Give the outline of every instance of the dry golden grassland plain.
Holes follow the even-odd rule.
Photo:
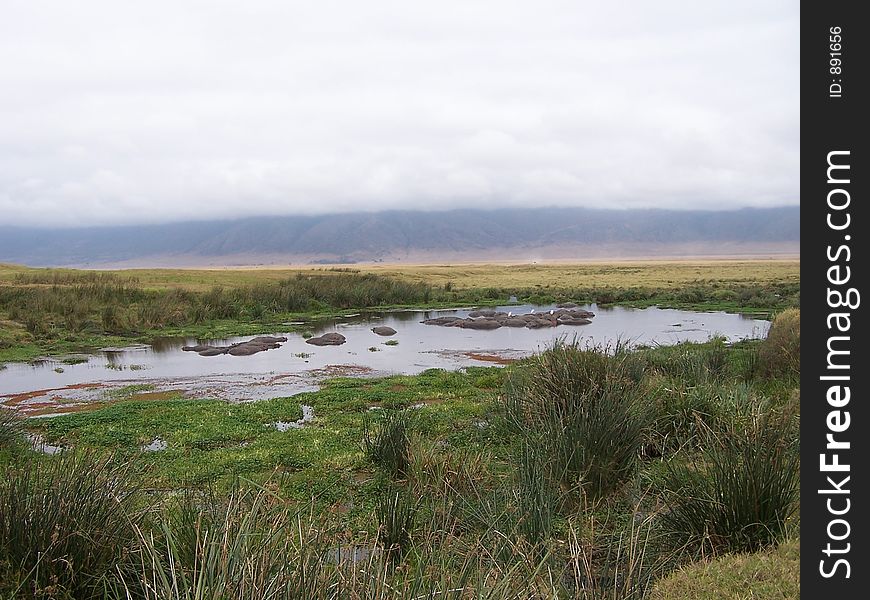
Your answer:
[[[800,259],[702,260],[675,261],[624,261],[581,263],[502,264],[498,263],[426,265],[377,264],[279,268],[237,267],[199,269],[132,269],[120,271],[106,271],[137,278],[142,286],[151,289],[183,288],[193,291],[207,290],[215,286],[232,287],[277,281],[299,273],[321,272],[337,268],[396,277],[413,282],[423,282],[440,287],[449,283],[455,290],[496,287],[545,288],[610,287],[616,289],[651,288],[677,288],[695,284],[712,282],[738,284],[800,282]],[[27,267],[0,264],[0,285],[14,284],[16,275],[38,271]]]

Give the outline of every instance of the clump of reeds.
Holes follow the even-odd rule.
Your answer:
[[[776,543],[783,537],[787,521],[795,507],[799,482],[799,461],[795,428],[788,415],[769,411],[753,415],[748,424],[737,421],[732,429],[723,433],[710,431],[705,437],[703,451],[693,463],[675,461],[670,465],[663,484],[667,506],[660,521],[671,535],[692,547],[713,552],[751,552]]]
[[[650,368],[659,374],[675,379],[688,386],[701,385],[713,385],[722,382],[729,375],[728,352],[724,338],[715,338],[703,344],[688,342],[656,348],[653,352],[647,351],[643,352],[643,358]]]
[[[545,440],[550,450],[552,469],[564,486],[573,487],[579,484],[593,498],[601,498],[615,491],[632,475],[651,415],[644,399],[645,389],[642,372],[621,348],[581,348],[577,342],[567,343],[560,341],[541,354],[533,358],[526,368],[510,381],[504,404],[506,416],[518,436],[533,436],[533,440]]]
[[[32,460],[10,468],[0,485],[0,562],[8,572],[5,588],[14,591],[13,597],[64,597],[81,598],[102,597],[100,592],[110,586],[118,568],[129,556],[135,546],[132,522],[136,513],[137,485],[129,467],[90,453],[70,452],[48,461]]]
[[[761,344],[759,352],[759,360],[765,374],[771,377],[788,377],[796,379],[800,377],[800,309],[792,308],[783,311],[774,318],[766,338]]]
[[[516,482],[514,488],[517,509],[518,529],[523,536],[539,554],[543,551],[546,542],[551,538],[559,502],[559,489],[556,484],[559,480],[552,472],[551,454],[544,440],[526,440],[522,441],[516,473]]]
[[[411,532],[414,527],[414,521],[419,508],[419,502],[412,499],[406,490],[391,487],[380,497],[375,511],[378,523],[378,538],[389,560],[394,563],[399,561],[411,546]]]
[[[563,596],[592,600],[642,600],[656,579],[671,567],[673,554],[668,552],[660,552],[654,520],[650,517],[635,513],[634,517],[622,526],[616,527],[608,523],[600,523],[594,516],[582,525],[576,520],[572,520],[567,531],[567,566],[562,585]]]
[[[0,406],[0,448],[4,448],[16,445],[20,442],[23,437],[23,432],[21,420],[16,411]]]
[[[134,572],[124,580],[125,586],[141,588],[145,599],[237,599],[318,598],[327,597],[328,579],[322,576],[328,559],[327,542],[309,515],[303,515],[264,489],[236,489],[223,502],[207,497],[187,497],[181,505],[164,511],[153,529],[137,529],[142,550]]]
[[[405,479],[409,473],[411,466],[411,443],[410,434],[412,427],[413,417],[408,410],[382,410],[375,418],[368,414],[364,424],[362,444],[366,457],[390,476],[397,479]]]

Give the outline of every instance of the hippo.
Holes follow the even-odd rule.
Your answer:
[[[212,347],[210,346],[205,349],[198,352],[199,356],[215,356],[219,355],[226,354],[229,348],[227,347]]]
[[[192,346],[183,346],[181,351],[191,351],[199,353],[211,348],[211,346],[204,344],[199,344]]]
[[[346,338],[342,334],[331,332],[318,337],[310,338],[306,340],[306,343],[318,346],[339,345],[346,343]]]
[[[259,343],[252,339],[251,341],[238,344],[231,346],[227,351],[228,354],[235,356],[248,356],[266,350],[279,348],[281,344],[275,343]]]
[[[497,320],[490,318],[480,318],[476,319],[464,320],[460,326],[464,328],[479,330],[490,330],[500,328],[501,324]]]

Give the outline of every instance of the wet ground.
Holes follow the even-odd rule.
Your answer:
[[[593,305],[581,307],[597,314],[588,325],[533,329],[503,327],[495,330],[474,330],[423,325],[422,320],[442,316],[466,317],[471,310],[413,311],[359,314],[310,324],[310,334],[341,333],[348,341],[344,345],[316,347],[306,343],[301,333],[272,332],[288,338],[280,347],[248,356],[204,356],[180,350],[183,346],[204,343],[223,347],[255,337],[251,336],[217,340],[186,338],[161,338],[148,345],[103,349],[95,354],[79,356],[80,364],[67,364],[56,358],[28,363],[9,363],[0,373],[0,404],[19,409],[25,415],[45,417],[99,407],[123,397],[150,401],[172,397],[212,398],[241,402],[285,396],[317,389],[322,379],[338,376],[382,376],[394,374],[415,374],[429,368],[455,369],[475,365],[504,365],[545,348],[557,338],[577,336],[583,342],[606,344],[619,340],[636,344],[671,344],[683,341],[704,341],[719,334],[731,341],[764,336],[770,323],[735,314],[694,312],[665,309],[600,308]],[[550,311],[554,306],[510,305],[498,308],[515,314]],[[393,327],[398,333],[386,338],[373,333],[370,328],[381,325]],[[118,395],[127,388],[131,393]]]

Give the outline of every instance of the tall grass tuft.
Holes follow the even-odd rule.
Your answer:
[[[264,490],[235,490],[223,503],[205,499],[200,511],[190,512],[191,504],[185,504],[164,514],[153,530],[137,529],[142,550],[136,574],[124,583],[142,588],[147,600],[204,600],[260,598],[264,599],[328,597],[325,578],[321,577],[327,559],[326,544],[321,531],[313,522]]]
[[[648,350],[641,352],[650,368],[659,374],[666,376],[690,386],[699,385],[711,385],[721,383],[728,374],[727,348],[725,344],[725,339],[720,337],[712,339],[703,344],[688,342],[667,346],[659,346],[652,351]]]
[[[759,352],[759,357],[764,373],[770,377],[788,377],[796,379],[800,377],[800,310],[796,308],[791,308],[783,311],[774,318],[766,338],[761,345]]]
[[[758,346],[754,345],[747,348],[742,348],[736,351],[735,359],[734,359],[737,376],[746,383],[751,383],[757,379],[761,373],[761,363],[760,354]]]
[[[633,518],[625,526],[614,529],[606,524],[599,524],[594,517],[582,529],[572,520],[567,531],[568,566],[563,587],[567,597],[589,600],[643,600],[657,578],[671,566],[673,554],[659,551],[655,531],[655,525],[652,518]]]
[[[304,513],[262,488],[237,490],[217,506],[206,503],[201,507],[207,518],[177,520],[164,514],[155,530],[139,529],[141,552],[135,573],[123,581],[131,589],[139,589],[146,600],[276,600],[337,599],[362,600],[371,598],[403,600],[408,598],[497,599],[549,596],[533,593],[538,585],[520,564],[495,569],[472,544],[454,552],[450,548],[414,545],[409,534],[415,522],[416,506],[404,492],[393,490],[382,497],[379,537],[382,552],[367,538],[349,542],[306,506]],[[410,557],[401,565],[396,564],[402,556]]]
[[[134,530],[131,520],[135,518],[137,503],[137,487],[129,467],[89,453],[65,453],[51,461],[32,460],[10,470],[0,485],[0,561],[9,572],[5,588],[16,589],[19,597],[55,597],[96,598],[109,586],[117,567],[128,558],[133,548]]]
[[[548,473],[551,467],[549,453],[543,440],[522,440],[514,490],[518,512],[518,529],[523,536],[540,555],[546,542],[551,538],[559,502],[559,490],[554,484],[554,477]]]
[[[376,515],[378,523],[378,538],[389,561],[396,564],[411,546],[411,532],[414,527],[415,518],[419,508],[419,502],[412,501],[408,493],[404,490],[390,487],[382,496],[376,507]]]
[[[403,479],[407,477],[411,468],[411,445],[410,434],[413,424],[413,417],[408,410],[392,411],[382,411],[374,420],[370,415],[366,415],[362,443],[363,449],[368,459],[393,478],[398,479]]]
[[[0,407],[0,449],[16,445],[23,439],[23,432],[21,420],[15,410]]]
[[[614,348],[612,356],[607,348],[581,349],[576,341],[569,343],[559,341],[543,353],[533,358],[526,368],[510,379],[504,401],[506,415],[515,433],[523,438],[530,435],[539,440],[546,440],[551,452],[552,470],[564,486],[573,487],[580,484],[591,498],[602,498],[615,491],[632,475],[651,415],[644,400],[646,387],[634,361],[618,348]]]
[[[776,543],[784,537],[787,522],[795,507],[799,483],[799,461],[794,424],[789,422],[788,415],[767,412],[755,416],[749,424],[721,436],[711,432],[705,439],[706,448],[694,465],[676,461],[670,465],[663,482],[667,508],[660,517],[664,528],[681,542],[703,551],[721,552],[753,552]]]

